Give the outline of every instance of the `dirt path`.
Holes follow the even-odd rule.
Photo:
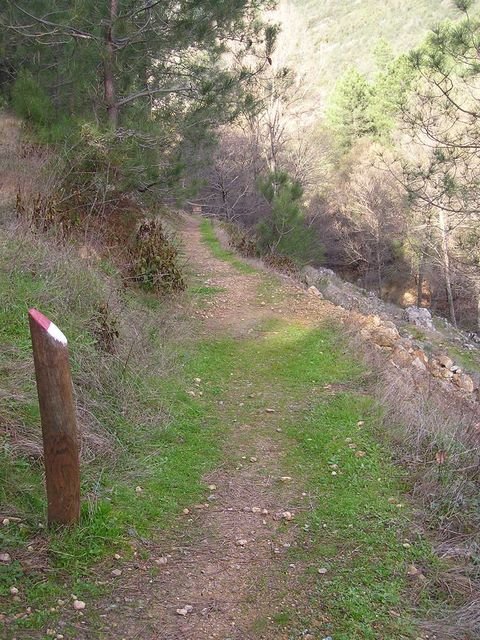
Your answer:
[[[178,640],[280,638],[278,630],[253,632],[254,621],[264,616],[267,621],[276,611],[281,600],[290,599],[295,607],[295,596],[288,591],[295,576],[284,574],[284,553],[290,546],[296,527],[290,516],[306,508],[307,495],[295,480],[286,478],[282,468],[281,415],[275,411],[278,399],[268,385],[252,393],[250,380],[237,379],[232,391],[221,402],[219,409],[227,420],[232,420],[232,406],[242,406],[242,421],[232,429],[227,453],[235,452],[236,463],[222,467],[205,479],[211,491],[210,500],[203,505],[194,505],[184,517],[183,540],[166,541],[155,548],[149,547],[150,558],[144,562],[138,559],[129,567],[116,585],[114,602],[105,603],[103,610],[98,612],[102,633],[109,637]],[[215,259],[202,241],[197,220],[188,218],[185,224],[184,239],[192,268],[205,284],[222,290],[203,312],[202,331],[208,335],[252,335],[267,319],[287,319],[305,323],[318,322],[332,306],[309,297],[302,288],[286,280],[280,301],[259,287],[267,276],[262,272],[243,274],[227,262]],[[245,410],[246,399],[253,397],[252,408]]]

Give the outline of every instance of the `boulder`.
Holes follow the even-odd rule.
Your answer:
[[[400,337],[398,331],[394,329],[380,325],[370,329],[370,334],[372,339],[375,343],[381,347],[387,347],[391,348],[395,347]]]
[[[321,277],[318,270],[311,266],[307,265],[303,270],[303,280],[308,287],[312,286],[317,284]]]
[[[402,347],[397,346],[394,351],[392,355],[391,360],[398,366],[404,368],[410,366],[412,362],[412,357],[407,350]]]
[[[404,311],[404,316],[408,323],[412,324],[431,331],[436,330],[433,324],[432,317],[428,309],[415,306],[410,306],[412,307],[407,307]]]
[[[473,393],[474,389],[474,383],[471,377],[467,375],[462,373],[463,374],[453,374],[453,380],[454,384],[460,388],[468,393]]]
[[[322,299],[323,297],[322,293],[318,290],[316,286],[312,285],[308,287],[308,293]]]
[[[445,354],[443,354],[437,357],[437,361],[441,367],[451,370],[454,365],[454,361],[448,356]]]

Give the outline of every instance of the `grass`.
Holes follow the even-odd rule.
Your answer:
[[[213,256],[230,264],[235,267],[236,270],[244,274],[250,274],[257,273],[256,269],[247,263],[238,258],[234,252],[224,249],[221,244],[216,235],[214,225],[212,221],[208,219],[203,219],[200,227],[203,241],[209,248]]]
[[[78,367],[89,358],[96,367],[105,356],[96,355],[88,324],[65,312],[77,304],[70,291],[56,290],[56,298],[48,299],[46,285],[53,275],[45,268],[42,279],[23,267],[12,272],[8,263],[2,269],[15,277],[4,310],[2,339],[10,346],[0,372],[0,384],[6,384],[5,367],[19,361],[26,367],[29,344],[25,324],[25,308],[41,302],[49,312],[64,311],[74,360],[74,377],[81,392],[93,395],[96,417],[114,445],[115,456],[94,458],[84,464],[82,491],[84,497],[81,525],[73,530],[44,532],[44,502],[41,465],[25,456],[13,455],[6,435],[3,442],[4,475],[0,502],[22,517],[22,524],[0,528],[2,548],[28,559],[28,545],[48,559],[49,571],[24,571],[18,561],[11,564],[0,580],[1,607],[11,614],[23,613],[27,604],[33,608],[32,614],[18,620],[10,627],[18,636],[53,625],[59,611],[51,611],[59,597],[72,592],[90,602],[108,587],[98,582],[92,569],[117,550],[127,555],[137,540],[154,537],[157,530],[173,528],[181,508],[202,500],[208,492],[201,478],[217,465],[233,463],[237,453],[232,451],[225,460],[224,445],[236,420],[250,422],[261,404],[273,404],[284,427],[280,437],[285,453],[282,465],[308,491],[313,508],[298,516],[299,532],[289,560],[306,567],[297,588],[304,604],[294,609],[282,601],[271,620],[258,619],[253,625],[258,631],[272,624],[293,631],[307,628],[336,640],[399,639],[412,637],[406,569],[411,562],[427,568],[432,563],[428,544],[408,532],[412,511],[403,503],[404,477],[378,439],[379,418],[371,399],[364,394],[361,366],[349,356],[333,327],[324,326],[314,329],[288,322],[268,321],[254,338],[174,339],[159,335],[148,324],[140,357],[148,358],[145,368],[123,367],[124,385],[120,390],[102,386],[110,394],[106,403],[98,403],[99,389],[89,389],[89,379],[82,379]],[[31,377],[22,378],[28,402],[11,395],[9,418],[39,429]],[[242,261],[220,247],[210,222],[203,221],[202,236],[215,255],[238,268]],[[160,310],[133,291],[128,294],[124,309],[136,316],[140,311],[158,322]],[[198,304],[220,292],[197,284],[190,294]],[[166,351],[175,355],[165,374],[151,364]],[[113,374],[119,363],[110,358],[108,384],[122,380]],[[13,602],[7,591],[14,583],[21,590],[20,602]],[[90,295],[102,294],[102,279],[94,289],[89,282]],[[257,397],[247,401],[244,388],[258,390]],[[319,576],[318,567],[327,567],[327,574]],[[301,412],[291,410],[292,403],[301,406]],[[285,592],[284,573],[278,578]],[[122,399],[130,387],[135,393]],[[335,384],[343,391],[331,392]],[[259,273],[248,267],[244,273]]]

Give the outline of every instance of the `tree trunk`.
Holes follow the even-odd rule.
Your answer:
[[[118,106],[116,96],[114,72],[115,62],[114,24],[118,14],[118,0],[110,0],[110,20],[106,29],[105,44],[104,77],[104,96],[108,121],[112,128],[116,129],[118,125]]]
[[[442,258],[446,290],[450,316],[451,321],[454,327],[457,327],[455,312],[454,302],[451,284],[451,275],[448,240],[448,235],[449,231],[447,227],[444,211],[440,210],[439,213],[439,226],[441,234],[441,246]]]
[[[476,288],[475,286],[476,291],[477,307],[477,330],[480,334],[480,281],[477,281]]]
[[[424,269],[424,255],[423,250],[419,258],[417,276],[417,307],[421,307],[423,300],[423,291]]]

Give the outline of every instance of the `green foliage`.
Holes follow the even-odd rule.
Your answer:
[[[327,116],[330,125],[336,134],[340,146],[345,151],[351,148],[355,142],[365,137],[387,141],[395,125],[396,117],[405,101],[416,73],[407,56],[392,58],[392,53],[387,43],[381,40],[376,49],[379,72],[371,82],[355,68],[350,69],[337,84]]]
[[[344,75],[336,86],[327,118],[331,126],[336,133],[340,144],[345,149],[350,148],[354,141],[364,137],[376,135],[377,129],[371,111],[374,93],[365,75],[361,74],[357,69],[351,68]]]
[[[76,2],[45,0],[22,1],[18,3],[8,2],[0,11],[0,24],[15,27],[0,35],[0,52],[5,54],[5,67],[9,73],[3,75],[0,64],[0,83],[4,91],[10,78],[16,78],[12,90],[12,101],[17,113],[32,123],[41,142],[66,142],[65,147],[71,147],[71,132],[76,139],[84,123],[99,132],[102,144],[109,146],[110,174],[121,178],[119,189],[126,191],[139,188],[142,193],[154,187],[170,192],[177,186],[184,165],[181,156],[186,140],[198,145],[209,140],[213,127],[235,117],[244,104],[244,89],[259,66],[264,65],[274,43],[277,28],[264,25],[260,19],[260,11],[267,0],[252,4],[246,0],[222,3],[211,0],[195,3],[189,1],[154,3],[147,8],[141,0],[118,0],[118,16],[114,20],[110,13],[112,5],[108,0]],[[236,64],[224,65],[224,59],[234,46]],[[112,46],[108,47],[105,41],[105,30],[111,34]],[[107,100],[105,86],[111,86],[112,98]],[[112,104],[119,118],[112,116]]]
[[[19,72],[12,88],[12,105],[16,113],[21,117],[32,124],[40,127],[44,127],[52,123],[54,115],[53,105],[46,91],[33,76],[29,70],[24,69]]]
[[[303,191],[299,182],[293,180],[284,172],[276,172],[258,180],[258,188],[271,205],[270,212],[257,225],[258,246],[261,253],[273,253],[289,257],[298,265],[302,265],[312,261],[319,262],[322,258],[322,250],[314,231],[307,226],[301,201]]]

